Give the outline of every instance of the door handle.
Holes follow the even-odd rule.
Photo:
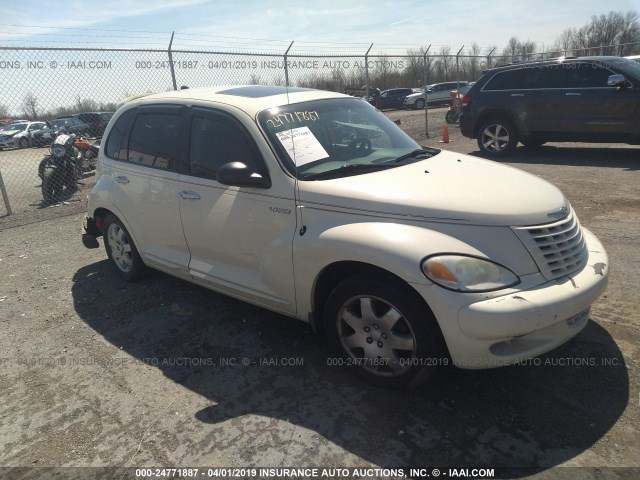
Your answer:
[[[193,200],[198,200],[202,197],[196,193],[192,191],[180,191],[179,194],[180,198],[184,199]]]
[[[125,176],[116,176],[114,179],[116,183],[125,184],[125,185],[129,183],[129,181],[127,177]]]
[[[511,96],[514,97],[522,97],[526,96],[524,94],[512,93]]]
[[[565,96],[581,96],[581,93],[573,92],[569,92],[571,93],[565,93]]]

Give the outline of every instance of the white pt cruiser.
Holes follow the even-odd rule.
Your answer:
[[[607,256],[599,240],[580,224],[567,199],[556,187],[530,174],[483,159],[421,147],[371,105],[351,97],[326,91],[270,86],[233,86],[160,93],[128,102],[115,113],[106,130],[84,224],[83,245],[98,248],[97,237],[102,236],[109,259],[124,280],[137,280],[148,266],[211,289],[310,323],[315,331],[322,331],[340,353],[340,360],[377,385],[403,389],[420,385],[440,365],[451,363],[462,368],[487,368],[515,363],[545,353],[574,337],[588,323],[590,306],[604,290],[608,279]]]

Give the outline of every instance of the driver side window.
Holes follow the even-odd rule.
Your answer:
[[[232,162],[240,162],[244,163],[253,170],[261,173],[265,170],[256,145],[243,128],[226,115],[219,114],[193,113],[191,126],[189,165],[189,175],[216,180],[216,172],[222,165]]]

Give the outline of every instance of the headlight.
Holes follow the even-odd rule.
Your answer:
[[[510,287],[518,284],[520,280],[515,274],[505,267],[488,260],[470,256],[449,254],[432,256],[424,260],[422,264],[422,270],[427,278],[438,285],[451,290],[462,292],[484,292],[497,290]]]
[[[66,150],[64,146],[58,144],[54,144],[51,148],[51,153],[57,158],[62,158],[65,154]]]

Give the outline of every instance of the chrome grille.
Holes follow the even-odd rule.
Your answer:
[[[552,280],[576,271],[585,265],[587,258],[587,252],[583,233],[578,220],[571,209],[567,216],[559,221],[539,226],[511,227],[523,243],[533,258],[544,277],[548,280]]]

